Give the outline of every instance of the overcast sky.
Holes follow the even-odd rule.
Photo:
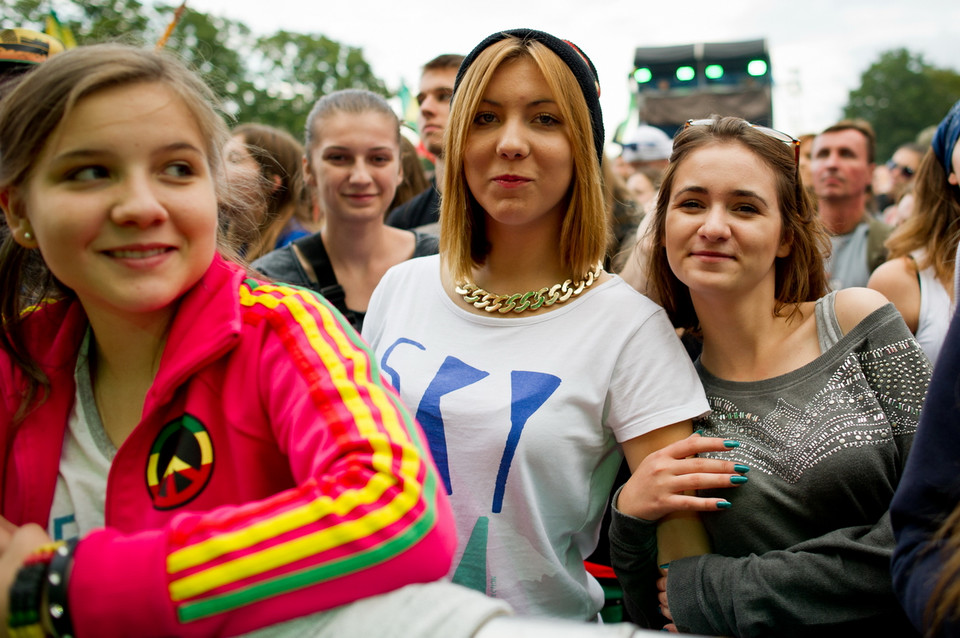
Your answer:
[[[625,118],[629,100],[629,79],[635,47],[761,39],[768,40],[774,80],[774,126],[794,134],[818,131],[841,117],[849,91],[859,86],[860,76],[882,51],[903,46],[937,66],[960,69],[960,2],[953,0],[805,0],[786,2],[779,0],[676,1],[622,0],[333,0],[188,0],[188,7],[242,21],[257,33],[271,33],[281,29],[320,34],[346,44],[361,47],[375,74],[394,91],[402,80],[415,89],[421,64],[440,53],[465,53],[494,31],[520,27],[537,28],[577,43],[597,65],[602,87],[601,103],[609,138],[616,125]]]

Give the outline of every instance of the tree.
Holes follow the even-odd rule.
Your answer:
[[[244,108],[269,100],[268,95],[255,87],[246,64],[245,59],[257,44],[247,25],[222,17],[216,17],[187,9],[165,45],[168,49],[178,52],[187,63],[201,74],[209,86],[223,99],[225,110],[240,122],[250,121],[249,114]],[[169,12],[163,24],[169,24],[176,7],[166,7]],[[272,122],[262,122],[277,125]]]
[[[64,13],[58,16],[66,26],[72,30],[78,44],[88,44],[108,40],[118,40],[137,45],[143,44],[145,35],[150,26],[150,19],[154,12],[147,12],[139,0],[107,0],[97,3],[86,2],[76,3],[58,3],[58,8],[63,7]],[[23,27],[43,31],[46,19],[52,6],[49,0],[15,0],[9,5],[0,6],[0,24],[5,27]]]
[[[376,77],[358,48],[344,46],[323,36],[302,34],[281,31],[273,35],[261,38],[256,43],[257,57],[254,61],[257,69],[254,82],[257,91],[265,93],[269,99],[239,105],[241,118],[255,119],[283,127],[296,133],[303,131],[307,115],[317,99],[336,90],[351,88],[365,88],[385,96],[389,95],[383,82]]]
[[[877,134],[877,160],[881,161],[890,157],[900,144],[915,140],[918,133],[931,125],[936,125],[960,97],[960,74],[953,70],[937,68],[927,63],[920,54],[915,55],[904,49],[895,49],[883,53],[861,76],[861,87],[850,92],[843,116],[849,118],[862,118],[871,123]]]
[[[188,7],[166,44],[167,48],[180,54],[222,98],[225,110],[239,122],[254,121],[283,128],[298,136],[302,133],[307,114],[318,97],[342,88],[365,88],[384,95],[389,95],[384,83],[376,77],[359,48],[344,46],[321,35],[283,32],[256,38],[247,26],[237,21],[192,10]],[[180,2],[164,5],[136,0],[104,0],[100,2],[69,2],[65,0],[56,4],[60,19],[73,33],[79,44],[118,40],[136,45],[148,46],[160,39]],[[51,5],[50,0],[15,0],[0,4],[0,27],[24,27],[42,31]]]

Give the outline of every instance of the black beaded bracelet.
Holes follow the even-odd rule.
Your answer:
[[[47,565],[43,563],[36,563],[23,566],[18,571],[9,592],[9,605],[7,622],[11,635],[22,635],[32,633],[33,628],[39,630],[41,636],[40,621],[40,611],[42,604],[43,583],[47,570]]]
[[[77,540],[73,539],[57,549],[53,556],[46,576],[47,584],[47,610],[56,638],[73,638],[74,634],[72,620],[68,611],[67,589],[69,573]]]

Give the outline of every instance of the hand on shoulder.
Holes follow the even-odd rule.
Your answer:
[[[842,331],[845,335],[855,327],[865,318],[873,312],[890,302],[881,292],[868,288],[847,288],[837,292],[835,299],[835,312]]]

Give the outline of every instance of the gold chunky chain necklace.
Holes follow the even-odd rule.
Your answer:
[[[603,271],[602,262],[598,262],[594,270],[588,273],[584,279],[574,282],[570,279],[552,286],[533,291],[508,295],[498,295],[485,290],[465,279],[456,282],[455,292],[463,297],[464,301],[490,313],[497,311],[504,314],[512,311],[518,313],[564,302],[579,295],[596,281]]]

